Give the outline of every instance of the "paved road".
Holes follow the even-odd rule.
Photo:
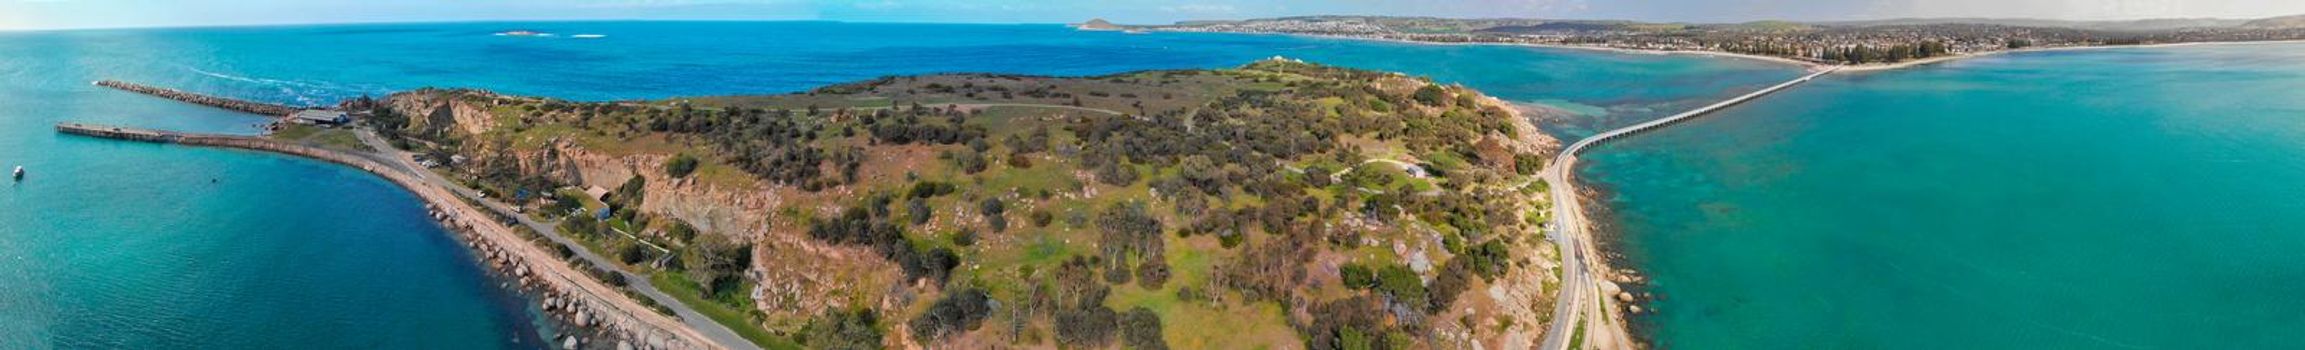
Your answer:
[[[1569,349],[1569,343],[1580,324],[1585,331],[1583,348],[1628,349],[1635,346],[1620,317],[1608,317],[1614,310],[1607,306],[1616,287],[1600,281],[1594,270],[1602,268],[1598,250],[1591,241],[1590,224],[1583,215],[1574,180],[1575,165],[1581,152],[1600,143],[1660,128],[1768,95],[1837,71],[1840,67],[1832,67],[1786,82],[1679,114],[1598,134],[1581,140],[1568,147],[1541,174],[1551,186],[1553,205],[1551,237],[1562,249],[1562,290],[1557,298],[1553,322],[1539,348],[1545,350]]]
[[[534,220],[513,210],[508,206],[493,200],[483,199],[477,191],[457,183],[444,179],[413,163],[407,152],[394,148],[370,130],[360,129],[357,133],[359,139],[378,152],[362,156],[372,159],[383,158],[384,163],[420,177],[429,183],[448,189],[461,196],[475,200],[490,210],[509,217],[542,234],[550,240],[568,248],[593,265],[610,269],[624,276],[633,290],[672,310],[682,323],[704,335],[724,349],[755,350],[760,348],[728,328],[716,322],[656,288],[647,276],[634,274],[619,267],[615,261],[591,251],[584,246],[562,235],[554,226]]]

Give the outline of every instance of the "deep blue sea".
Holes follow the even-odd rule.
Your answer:
[[[64,120],[198,131],[248,133],[263,119],[94,87],[91,80],[117,79],[247,99],[297,104],[322,103],[419,87],[469,87],[582,101],[787,92],[886,75],[951,72],[1093,75],[1137,70],[1229,67],[1272,56],[1423,75],[1480,89],[1511,100],[1550,105],[1581,114],[1550,131],[1571,136],[1685,109],[1795,76],[1792,67],[1755,61],[1674,55],[1634,55],[1517,47],[1423,45],[1259,35],[1079,32],[1055,25],[858,24],[815,22],[579,22],[575,23],[490,23],[0,32],[0,167],[27,166],[31,176],[0,189],[0,329],[0,348],[515,348],[536,346],[537,318],[518,295],[501,290],[447,234],[424,217],[420,203],[381,179],[337,166],[257,153],[119,142],[55,135],[50,125]],[[556,33],[556,37],[505,37],[491,33],[522,29]]]

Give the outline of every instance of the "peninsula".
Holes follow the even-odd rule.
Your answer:
[[[2118,21],[2070,21],[1999,19],[1914,19],[1838,22],[1661,23],[1626,21],[1526,19],[1475,19],[1367,16],[1315,16],[1223,21],[1187,21],[1171,25],[1109,26],[1135,30],[1194,32],[1273,33],[1433,43],[1490,43],[1638,51],[1734,55],[1812,65],[1841,65],[1853,70],[1879,69],[2015,50],[2221,42],[2279,41],[2305,40],[2305,15],[2248,20],[2184,19]]]
[[[881,78],[785,95],[706,97],[652,101],[578,102],[467,90],[425,89],[345,102],[338,108],[359,117],[345,126],[284,125],[267,137],[206,135],[75,124],[58,125],[60,133],[260,150],[321,159],[360,167],[417,192],[489,257],[513,256],[516,273],[560,279],[550,300],[583,296],[575,321],[617,314],[620,336],[571,342],[640,342],[644,347],[781,348],[1179,347],[1392,348],[1422,344],[1528,349],[1546,338],[1561,287],[1559,249],[1543,235],[1552,199],[1542,176],[1561,144],[1538,133],[1526,111],[1466,88],[1403,75],[1338,68],[1276,58],[1231,69],[1151,71],[1089,77],[953,74]]]

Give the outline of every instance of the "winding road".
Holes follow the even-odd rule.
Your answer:
[[[1629,349],[1636,347],[1620,316],[1616,314],[1609,297],[1618,287],[1601,279],[1598,271],[1606,269],[1589,231],[1591,227],[1584,215],[1574,180],[1576,162],[1580,154],[1592,146],[1692,119],[1798,85],[1837,71],[1841,67],[1829,67],[1802,77],[1679,114],[1601,133],[1581,140],[1567,147],[1540,175],[1552,185],[1553,215],[1551,237],[1562,250],[1562,288],[1558,296],[1552,324],[1539,348],[1545,350],[1571,349],[1572,340],[1582,330],[1582,348]]]

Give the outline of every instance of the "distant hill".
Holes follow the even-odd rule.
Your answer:
[[[1092,30],[1109,31],[1124,30],[1125,28],[1100,18],[1096,18],[1079,24],[1075,26],[1079,30]]]
[[[1525,33],[1560,32],[1578,32],[1619,30],[1625,27],[1626,23],[1575,22],[1552,22],[1535,25],[1513,26],[1505,26],[1495,27],[1478,30],[1479,32],[1508,33],[1520,34]]]
[[[2241,26],[2250,28],[2269,29],[2305,28],[2305,15],[2295,15],[2293,16],[2275,17],[2256,20],[2246,22]]]
[[[1811,24],[1831,26],[1848,26],[1859,27],[1905,25],[1974,24],[1996,25],[2022,27],[2061,28],[2095,30],[2128,31],[2145,31],[2168,30],[2185,28],[2232,27],[2241,25],[2250,20],[2242,19],[2193,18],[2142,19],[2136,20],[2090,21],[2002,18],[1903,18],[1897,19],[1854,21],[1815,22]]]
[[[1755,21],[1731,25],[1727,26],[1730,28],[1765,31],[1796,31],[1814,29],[1812,25],[1797,22],[1785,21]]]

